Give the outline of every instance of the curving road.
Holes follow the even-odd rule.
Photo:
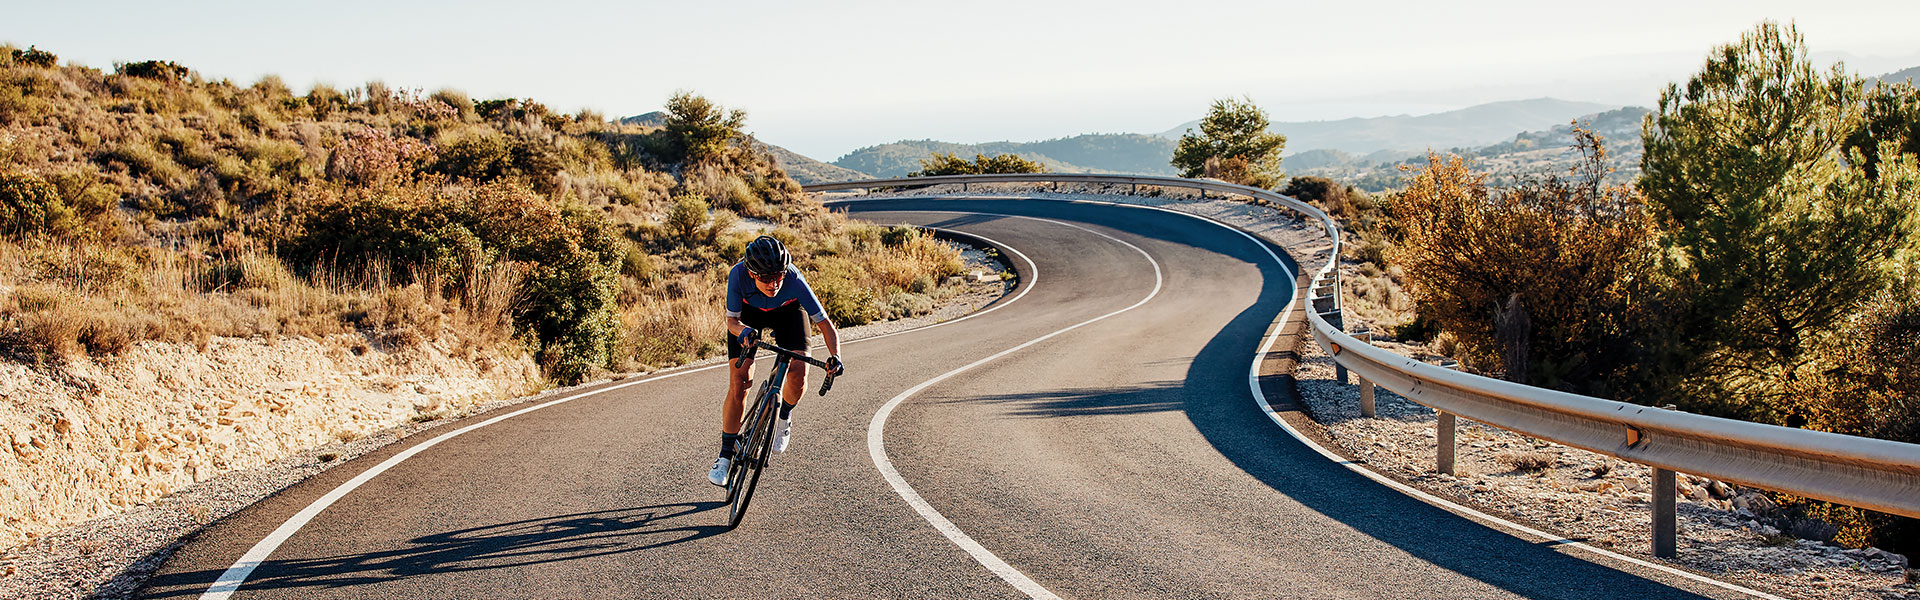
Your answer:
[[[1144,209],[1034,200],[922,199],[851,203],[860,218],[951,228],[990,238],[1024,255],[1023,295],[974,318],[846,346],[851,373],[825,398],[810,395],[797,414],[793,451],[775,457],[744,524],[725,532],[722,492],[703,481],[714,452],[722,370],[709,368],[608,384],[450,438],[436,436],[516,410],[477,416],[327,471],[207,529],[175,554],[141,593],[154,598],[200,597],[246,552],[312,503],[392,457],[418,451],[353,489],[285,538],[232,595],[237,598],[712,597],[1103,597],[1504,598],[1732,597],[1724,590],[1514,537],[1375,484],[1297,443],[1264,415],[1248,391],[1248,366],[1269,326],[1297,293],[1291,275],[1252,241],[1202,221]],[[1278,375],[1261,379],[1267,397],[1284,407],[1291,387]],[[869,428],[884,406],[891,409],[871,440]],[[877,462],[892,468],[903,488],[885,478]]]

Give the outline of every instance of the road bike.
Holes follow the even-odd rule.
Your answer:
[[[819,393],[823,397],[833,385],[835,375],[825,362],[807,356],[769,343],[760,343],[736,360],[735,365],[755,356],[761,347],[771,351],[778,357],[771,373],[756,393],[743,421],[742,436],[736,443],[736,448],[727,479],[728,530],[737,527],[744,515],[762,471],[766,465],[770,454],[777,407],[790,361],[781,359],[789,358],[819,367],[828,371]]]

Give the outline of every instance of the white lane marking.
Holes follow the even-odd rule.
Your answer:
[[[727,364],[723,363],[689,369],[607,387],[536,405],[449,432],[395,455],[335,488],[297,513],[252,547],[225,571],[201,596],[202,600],[226,600],[241,587],[253,571],[288,539],[335,502],[373,478],[428,448],[468,432],[517,416],[577,399],[640,384],[718,368]],[[1026,295],[1038,276],[1030,276],[1021,286],[1021,291],[1012,298],[984,310],[956,319],[898,332],[848,341],[848,345],[949,325],[989,313],[1011,304]],[[1018,256],[1037,274],[1037,267],[1028,257],[1011,247],[986,237],[968,233],[991,244],[1008,250]]]
[[[1161,290],[1163,279],[1160,265],[1153,257],[1137,246],[1106,234],[1073,224],[1039,218],[1005,215],[1010,217],[1037,220],[1077,228],[1115,241],[1139,252],[1153,265],[1156,279],[1154,288],[1149,295],[1133,305],[1080,323],[1005,350],[916,385],[891,399],[878,410],[869,425],[867,438],[870,455],[878,470],[900,496],[938,531],[993,573],[1030,597],[1038,599],[1056,599],[1060,598],[1028,577],[977,542],[934,508],[910,486],[895,468],[886,454],[883,437],[886,422],[892,411],[906,399],[933,385],[992,361],[1076,329],[1134,309],[1153,299]]]
[[[1282,419],[1272,407],[1258,383],[1259,367],[1281,333],[1297,302],[1297,292],[1288,302],[1279,321],[1282,325],[1266,336],[1250,367],[1249,384],[1254,398],[1268,417],[1298,441],[1330,460],[1376,482],[1449,511],[1492,523],[1513,533],[1521,533],[1541,539],[1553,545],[1577,548],[1591,553],[1685,579],[1768,600],[1786,600],[1775,595],[1632,557],[1538,530],[1464,506],[1407,485],[1363,467],[1336,454],[1302,434]],[[1269,247],[1268,243],[1237,227],[1210,217],[1155,206],[1090,200],[1046,199],[1055,201],[1142,208],[1198,219],[1227,229],[1247,238],[1268,254],[1293,280],[1298,277]],[[946,195],[918,197],[984,200],[1019,200],[1023,197]],[[837,202],[859,202],[892,200],[897,198],[841,200]]]

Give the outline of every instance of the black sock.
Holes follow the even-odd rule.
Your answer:
[[[791,419],[791,414],[796,405],[782,402],[779,414],[780,419]]]
[[[740,436],[737,434],[722,433],[720,458],[731,458],[735,452],[734,446]]]

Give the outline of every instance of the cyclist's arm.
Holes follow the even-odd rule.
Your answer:
[[[822,319],[815,324],[821,334],[830,356],[838,356],[840,352],[840,346],[837,334],[837,329],[833,324],[831,319]]]
[[[738,316],[728,316],[726,319],[726,325],[730,334],[738,336],[745,327]]]

